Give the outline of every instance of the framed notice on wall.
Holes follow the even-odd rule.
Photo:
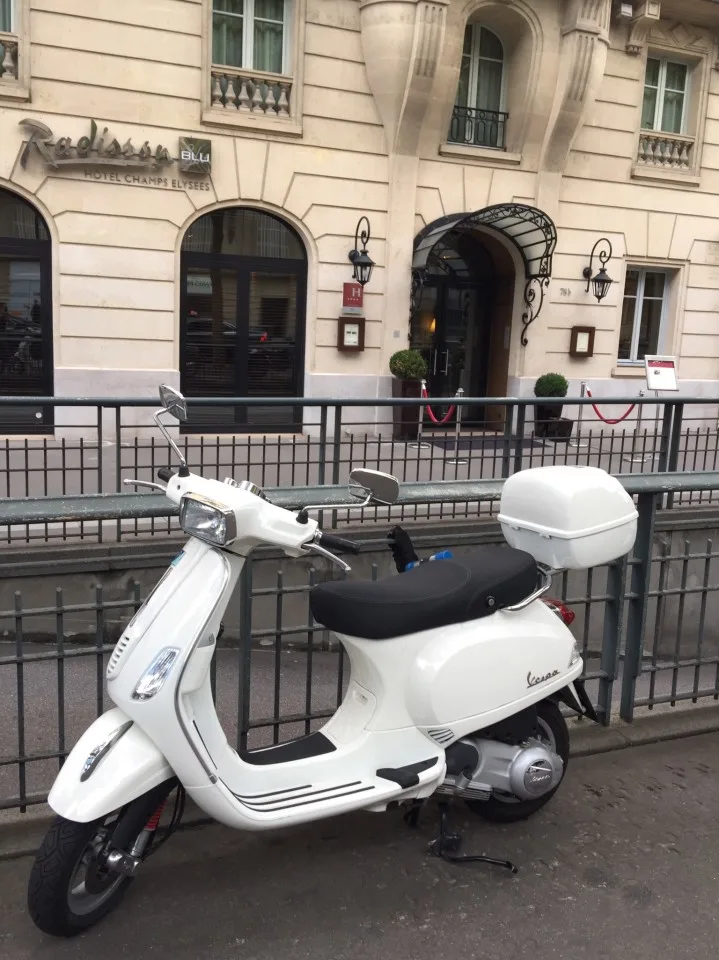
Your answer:
[[[654,391],[678,391],[677,368],[677,361],[675,357],[659,356],[645,356],[645,361],[647,384],[648,389]]]
[[[365,349],[365,317],[351,317],[341,316],[338,321],[338,334],[337,349],[341,351],[352,352],[359,352]]]

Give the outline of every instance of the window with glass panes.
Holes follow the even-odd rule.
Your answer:
[[[213,0],[212,43],[212,58],[214,64],[281,74],[286,71],[287,47],[287,32],[290,10],[290,0]]]
[[[689,86],[689,66],[685,63],[649,57],[646,68],[642,120],[642,128],[670,133],[681,134],[685,132],[687,103]]]
[[[500,39],[493,33],[479,24],[473,24],[466,27],[457,100],[457,106],[483,110],[498,111],[502,110],[504,51]]]
[[[13,6],[14,0],[0,0],[0,33],[4,32],[9,33],[13,33]]]
[[[626,275],[618,353],[618,360],[626,362],[642,362],[647,354],[652,355],[660,352],[663,322],[665,318],[668,289],[668,275],[664,272],[647,269],[629,268]]]
[[[504,92],[503,88],[504,52],[500,39],[492,32],[479,24],[471,24],[466,27],[456,102],[453,114],[449,138],[450,142],[472,143],[477,146],[503,147],[505,136]]]

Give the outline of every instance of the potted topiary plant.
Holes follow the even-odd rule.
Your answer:
[[[535,403],[535,436],[553,439],[569,439],[573,425],[571,420],[562,417],[563,404],[559,403]],[[534,386],[534,393],[536,397],[541,399],[562,398],[566,396],[569,385],[567,380],[563,375],[556,373],[548,373],[539,377]]]
[[[427,364],[422,354],[418,350],[406,349],[397,352],[392,355],[389,362],[390,371],[393,375],[392,388],[392,398],[419,398],[421,394],[421,381],[427,374]],[[393,408],[394,438],[402,440],[415,440],[417,435],[419,418],[418,407],[403,406]]]

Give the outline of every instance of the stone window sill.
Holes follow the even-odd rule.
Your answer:
[[[302,123],[269,118],[265,116],[255,116],[244,114],[224,108],[207,108],[202,111],[202,123],[206,125],[235,128],[259,133],[272,134],[289,137],[301,137],[303,133]]]
[[[701,177],[690,171],[683,173],[677,170],[651,166],[643,164],[634,164],[631,175],[633,179],[681,185],[685,187],[700,187]]]
[[[19,82],[11,81],[8,82],[0,80],[0,100],[14,101],[19,102],[26,102],[30,101],[30,90]]]
[[[501,149],[470,146],[445,142],[439,145],[439,154],[443,156],[452,157],[490,162],[495,165],[517,166],[521,163],[522,157],[521,153],[510,153]]]

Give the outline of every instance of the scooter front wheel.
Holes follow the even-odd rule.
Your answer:
[[[58,817],[48,831],[35,859],[28,886],[28,910],[36,926],[45,933],[59,937],[71,937],[93,926],[119,904],[133,878],[111,870],[107,865],[106,852],[118,824],[122,823],[122,833],[130,838],[129,848],[142,849],[146,856],[155,832],[147,830],[148,816],[147,796],[142,796],[122,810],[88,823],[81,823]],[[169,784],[162,802],[173,788],[174,784]]]

